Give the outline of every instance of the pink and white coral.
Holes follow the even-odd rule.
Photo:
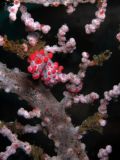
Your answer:
[[[49,139],[53,140],[55,147],[57,155],[52,157],[44,154],[44,160],[89,160],[86,150],[86,146],[81,140],[83,136],[86,132],[80,133],[79,126],[75,127],[72,123],[72,120],[70,116],[66,114],[66,108],[70,107],[74,104],[92,104],[96,101],[100,100],[100,104],[98,107],[98,115],[96,123],[99,127],[105,127],[107,123],[107,119],[106,116],[108,112],[107,109],[109,104],[112,99],[117,99],[120,95],[120,83],[113,86],[113,89],[104,92],[104,97],[100,99],[100,95],[96,91],[91,91],[85,94],[82,91],[84,83],[84,79],[86,76],[88,68],[98,65],[93,57],[93,60],[89,53],[84,50],[81,54],[81,61],[79,64],[78,73],[71,73],[73,72],[65,73],[64,71],[64,67],[56,61],[54,63],[53,56],[57,53],[62,54],[73,53],[77,46],[76,41],[73,37],[67,38],[67,34],[70,30],[67,24],[62,24],[58,30],[57,36],[58,44],[51,45],[47,44],[41,49],[37,49],[30,53],[27,59],[28,61],[28,73],[24,73],[17,69],[8,69],[6,65],[0,63],[0,89],[4,90],[7,93],[12,93],[17,94],[19,98],[28,102],[31,107],[32,105],[32,110],[28,111],[22,107],[18,109],[17,115],[27,120],[30,120],[36,118],[40,119],[41,123],[34,125],[27,124],[22,127],[22,134],[28,133],[32,133],[34,134],[40,131],[44,131],[46,135]],[[85,29],[86,34],[94,33],[100,26],[103,21],[104,21],[106,16],[107,0],[98,1],[94,0],[63,0],[65,1],[58,0],[57,2],[53,1],[43,0],[13,0],[12,5],[8,7],[9,17],[11,21],[15,21],[17,18],[17,14],[20,10],[21,21],[23,22],[27,32],[28,32],[26,39],[22,44],[24,52],[28,52],[28,45],[32,47],[36,47],[39,41],[41,33],[48,34],[51,29],[50,25],[40,23],[39,21],[35,21],[31,14],[27,10],[26,3],[33,3],[42,5],[46,7],[50,6],[54,7],[58,7],[59,5],[63,5],[67,8],[67,12],[71,13],[75,10],[79,3],[92,3],[98,2],[98,10],[95,14],[96,18],[93,19],[90,24],[86,24]],[[6,147],[5,151],[0,153],[0,159],[5,160],[10,156],[16,153],[17,148],[22,148],[29,156],[32,151],[31,145],[27,142],[23,142],[5,125],[1,126],[2,122],[0,124],[0,134],[7,137],[10,141],[11,145]],[[65,84],[65,90],[63,93],[63,98],[60,102],[51,94],[50,88],[54,86],[59,83]],[[109,155],[112,151],[112,147],[108,144],[106,147],[99,150],[98,155],[99,160],[107,160]],[[4,37],[0,35],[0,46],[4,46],[6,42]],[[119,32],[116,37],[120,42],[120,37]],[[36,84],[35,82],[36,78],[38,80]],[[103,56],[102,63],[105,57]],[[31,74],[33,79],[31,81]],[[11,125],[14,122],[10,122]]]

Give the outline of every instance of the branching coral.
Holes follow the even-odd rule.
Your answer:
[[[100,66],[111,57],[111,52],[107,50],[97,55],[93,55],[93,59],[85,50],[81,55],[81,61],[79,64],[79,69],[76,74],[71,72],[67,73],[64,72],[64,67],[58,64],[58,62],[53,60],[55,53],[62,53],[65,55],[73,52],[76,48],[76,40],[72,37],[68,39],[66,34],[69,30],[68,25],[64,24],[59,28],[57,34],[58,44],[52,45],[46,44],[40,39],[41,32],[46,35],[48,34],[51,28],[49,25],[45,25],[35,20],[27,10],[25,3],[34,3],[39,5],[57,7],[60,5],[66,6],[69,14],[77,7],[79,3],[86,3],[88,2],[93,3],[97,2],[98,10],[96,13],[96,18],[92,20],[91,24],[87,24],[85,27],[86,34],[94,33],[99,27],[105,18],[105,14],[107,5],[107,0],[77,0],[73,1],[67,0],[62,1],[32,0],[15,0],[11,1],[7,0],[8,4],[9,20],[15,21],[17,18],[17,13],[20,12],[21,22],[23,22],[27,32],[28,32],[26,40],[18,41],[8,40],[7,36],[0,36],[0,45],[3,49],[17,54],[20,58],[24,59],[26,56],[28,63],[28,73],[21,72],[19,69],[8,69],[6,65],[0,62],[0,89],[5,91],[7,93],[14,93],[21,99],[26,101],[32,109],[29,111],[22,107],[18,109],[17,115],[27,120],[37,118],[41,121],[34,125],[28,124],[24,125],[17,120],[12,122],[0,121],[0,134],[7,137],[10,141],[11,145],[7,147],[5,151],[0,153],[0,160],[7,160],[8,157],[15,153],[18,148],[23,149],[28,155],[33,157],[36,160],[87,160],[89,159],[85,149],[85,144],[81,140],[84,135],[89,131],[94,130],[101,132],[103,127],[106,125],[108,116],[107,107],[112,99],[117,98],[120,94],[120,83],[113,86],[113,89],[104,92],[104,97],[100,99],[100,95],[94,91],[90,92],[86,94],[82,93],[84,81],[88,68]],[[99,99],[98,111],[91,116],[85,119],[82,123],[75,127],[72,123],[71,117],[66,113],[66,109],[70,108],[74,104],[92,104]],[[41,131],[50,139],[54,142],[56,155],[52,157],[43,151],[39,146],[30,144],[30,143],[19,140],[19,136],[28,133],[34,134]],[[63,94],[64,96],[60,102],[52,95],[50,88],[59,83],[65,84],[65,90]],[[112,147],[108,144],[105,149],[100,149],[98,153],[98,157],[101,160],[107,160],[109,155],[112,151]],[[116,37],[120,42],[120,36],[118,32]],[[38,81],[37,85],[35,82],[36,78]],[[30,79],[31,75],[34,80]]]
[[[107,0],[66,0],[62,1],[60,0],[56,1],[52,0],[33,0],[13,0],[13,6],[8,8],[9,14],[10,19],[14,21],[16,20],[16,15],[19,9],[19,7],[22,13],[21,19],[22,19],[29,30],[40,30],[45,34],[49,32],[50,28],[50,26],[46,25],[42,25],[38,22],[34,22],[33,18],[31,16],[27,11],[26,8],[20,7],[20,3],[22,2],[27,3],[32,3],[44,5],[46,7],[50,6],[57,7],[60,5],[68,6],[67,7],[67,11],[68,13],[72,13],[78,5],[80,3],[86,3],[90,2],[91,3],[95,3],[96,1],[98,7],[98,11],[96,11],[95,16],[96,14],[96,18],[92,20],[91,24],[89,24],[85,25],[85,30],[87,34],[93,33],[98,29],[100,25],[104,20],[106,16],[105,14],[107,5]]]

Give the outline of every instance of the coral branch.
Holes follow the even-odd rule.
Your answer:
[[[6,153],[4,152],[5,153],[0,153],[0,158],[2,158],[2,160],[7,160],[5,159],[11,155],[9,154],[14,154],[16,149],[20,147],[22,147],[24,149],[22,146],[23,145],[25,145],[25,143],[18,140],[17,139],[16,133],[17,134],[19,135],[24,133],[22,132],[23,126],[19,123],[17,122],[13,123],[0,121],[0,133],[2,133],[4,137],[5,136],[6,136],[12,140],[13,139],[14,141],[10,147],[9,145],[9,151],[7,148]],[[29,154],[33,157],[34,157],[35,160],[45,160],[45,155],[47,154],[44,154],[42,148],[39,147],[34,145],[30,145],[29,148],[30,146],[30,152]],[[6,134],[7,131],[9,135]],[[16,139],[16,143],[15,141]],[[28,143],[27,145],[29,145]],[[7,153],[8,152],[10,153]]]
[[[80,134],[84,134],[88,131],[99,131],[97,132],[102,133],[102,126],[101,128],[99,121],[104,117],[99,113],[95,113],[95,114],[89,117],[85,120],[84,120],[80,126],[79,125],[79,130]]]
[[[86,160],[88,159],[86,154],[82,147],[81,148],[81,143],[77,141],[76,135],[75,137],[77,131],[76,130],[71,123],[70,118],[67,117],[64,110],[64,107],[59,103],[57,101],[51,94],[48,89],[46,89],[41,83],[39,87],[32,84],[32,82],[27,78],[27,74],[21,72],[17,70],[11,70],[6,68],[6,66],[1,63],[0,64],[0,89],[4,89],[5,91],[17,94],[19,97],[27,101],[31,106],[35,106],[40,107],[41,111],[41,116],[43,119],[48,116],[49,121],[45,121],[44,123],[45,123],[49,131],[49,138],[53,139],[57,148],[57,152],[60,157],[62,160],[66,160],[68,158],[71,160],[75,159],[76,160],[83,159],[81,160]],[[50,98],[48,100],[47,96],[48,97]],[[72,150],[72,151],[69,150],[73,149]]]
[[[10,156],[10,155],[15,154],[15,153],[17,149],[17,148],[21,148],[22,149],[29,155],[31,151],[31,145],[27,142],[23,142],[19,140],[18,141],[17,135],[12,133],[11,130],[9,130],[4,124],[4,126],[0,128],[0,134],[1,134],[6,137],[11,141],[11,145],[7,147],[6,148],[5,152],[0,152],[0,159],[5,160]]]
[[[99,99],[99,94],[93,91],[85,95],[81,93],[84,83],[83,81],[86,75],[88,67],[101,66],[103,62],[109,59],[112,53],[108,50],[98,55],[93,55],[92,61],[87,52],[82,52],[82,56],[77,75],[71,72],[67,73],[63,72],[64,67],[53,61],[58,57],[53,55],[56,53],[61,53],[66,54],[71,53],[76,49],[77,45],[76,40],[80,38],[67,37],[69,29],[68,25],[64,22],[58,30],[57,35],[57,44],[50,43],[46,45],[40,38],[41,32],[46,35],[51,30],[52,22],[53,21],[55,26],[57,23],[53,20],[48,19],[48,25],[42,23],[34,19],[38,18],[33,14],[31,9],[28,13],[29,4],[28,3],[35,4],[39,6],[43,5],[45,7],[57,7],[61,5],[66,7],[68,14],[72,13],[80,3],[96,3],[98,9],[95,13],[95,18],[90,23],[85,25],[85,31],[87,35],[95,32],[106,18],[107,0],[4,0],[2,4],[6,7],[8,14],[10,22],[16,21],[19,16],[25,27],[25,32],[27,32],[26,40],[23,39],[14,41],[7,38],[7,35],[0,35],[0,47],[9,52],[14,53],[23,59],[27,57],[27,61],[29,65],[27,69],[32,76],[26,73],[21,72],[18,68],[10,69],[5,65],[0,62],[0,90],[3,90],[7,93],[12,93],[17,95],[20,100],[25,100],[32,108],[31,110],[22,108],[19,108],[17,113],[20,118],[25,119],[28,123],[24,125],[17,119],[13,122],[8,122],[0,121],[0,135],[5,136],[9,140],[11,144],[5,148],[5,151],[0,152],[0,160],[7,160],[11,155],[16,153],[17,149],[20,148],[25,151],[28,155],[33,156],[34,160],[89,160],[85,150],[85,144],[81,142],[81,139],[86,132],[92,130],[102,132],[102,127],[106,126],[108,114],[107,108],[113,98],[118,98],[120,95],[120,83],[114,85],[112,89],[104,92],[104,96],[100,99],[100,103],[98,107],[98,111],[91,116],[86,118],[78,127],[74,127],[70,116],[66,114],[66,108],[71,106],[75,103],[89,104]],[[43,151],[39,146],[35,146],[18,139],[20,137],[27,133],[34,134],[40,131],[41,132],[54,142],[56,156],[51,157],[43,152]],[[59,102],[52,94],[50,88],[59,83],[64,83],[66,87],[66,91],[63,92],[64,98]],[[109,155],[112,151],[112,147],[108,144],[105,148],[101,148],[97,155],[100,160],[109,160]],[[116,37],[119,43],[120,41],[120,30]],[[74,17],[74,21],[78,20]],[[28,122],[32,120],[32,124]],[[76,31],[74,36],[77,36]],[[38,81],[36,83],[33,79]],[[37,123],[33,120],[37,120]]]
[[[44,47],[45,44],[46,43],[40,40],[37,42],[35,46],[31,46],[28,42],[24,40],[23,42],[16,41],[10,40],[8,40],[7,36],[2,37],[1,35],[0,37],[0,41],[1,45],[0,46],[3,46],[4,50],[17,54],[19,57],[23,59],[31,54],[31,53]]]

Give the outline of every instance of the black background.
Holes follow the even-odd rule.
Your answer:
[[[81,52],[85,51],[89,52],[91,59],[94,54],[98,54],[103,51],[107,49],[113,52],[111,58],[101,67],[96,67],[88,69],[86,79],[85,77],[84,86],[82,92],[86,94],[92,91],[96,91],[102,97],[105,90],[110,90],[114,84],[118,84],[120,80],[120,52],[118,49],[119,44],[116,39],[116,35],[119,31],[120,17],[120,0],[109,0],[108,4],[107,13],[107,17],[95,34],[87,35],[85,34],[84,29],[85,24],[90,23],[91,19],[95,17],[94,14],[96,10],[96,6],[89,4],[80,4],[74,13],[68,16],[65,11],[64,7],[55,8],[49,7],[50,8],[45,8],[41,6],[32,5],[28,5],[28,9],[34,18],[42,23],[49,24],[52,26],[52,30],[50,32],[47,36],[43,36],[44,40],[46,40],[48,44],[54,44],[56,41],[56,34],[58,29],[62,24],[66,23],[70,27],[70,31],[67,35],[69,39],[69,37],[75,37],[77,44],[77,48],[74,53],[66,56],[61,55],[57,55],[53,58],[65,67],[64,73],[65,72],[67,73],[71,71],[77,73],[81,57]],[[113,147],[113,151],[110,156],[110,160],[114,160],[119,159],[120,137],[120,98],[116,101],[112,101],[108,107],[108,111],[109,115],[107,124],[102,135],[96,132],[92,132],[88,134],[83,138],[83,142],[87,143],[87,149],[89,156],[91,160],[97,160],[96,154],[99,148],[104,147],[108,144],[111,144]],[[9,38],[14,40],[19,39],[25,38],[27,34],[24,27],[23,23],[21,23],[19,13],[17,21],[13,23],[9,21],[7,11],[3,11],[5,8],[5,4],[1,0],[0,5],[0,34],[2,35],[7,34]],[[0,93],[0,119],[7,121],[14,121],[17,117],[16,113],[19,107],[27,107],[28,105],[25,101],[20,101],[16,95],[12,94],[7,94],[2,91]],[[79,124],[87,117],[97,111],[98,103],[94,105],[83,105],[79,104],[74,106],[73,108],[65,111],[70,115],[75,126]],[[22,60],[18,57],[12,53],[5,52],[0,47],[0,61],[7,64],[8,67],[11,68],[17,67],[26,72],[27,64],[26,60]],[[26,135],[21,138],[24,139],[29,139],[30,142],[42,146],[47,153],[51,155],[55,154],[53,150],[53,143],[46,138],[41,132],[36,135]],[[63,96],[62,94],[64,89],[65,89],[64,85],[57,85],[51,89],[52,92],[57,99],[61,100]],[[20,149],[15,156],[12,156],[8,159],[16,159],[22,160],[29,159]],[[0,151],[3,151],[8,142],[7,140],[0,136]],[[27,122],[23,119],[19,118],[20,121],[25,124]],[[33,124],[39,120],[35,120],[31,122]]]

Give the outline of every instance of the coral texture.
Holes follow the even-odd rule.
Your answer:
[[[86,24],[84,26],[84,34],[88,36],[92,39],[93,33],[98,32],[106,17],[107,0],[6,0],[2,3],[6,10],[3,10],[2,13],[7,12],[7,16],[11,25],[15,25],[19,20],[25,30],[25,34],[26,38],[22,39],[18,38],[16,40],[9,38],[9,34],[2,32],[0,32],[0,46],[2,49],[11,56],[16,56],[21,62],[25,62],[26,69],[23,71],[16,67],[14,69],[1,62],[0,63],[0,90],[5,92],[7,94],[17,95],[20,101],[24,101],[28,104],[26,108],[22,106],[16,109],[17,111],[17,115],[13,121],[8,121],[1,118],[0,125],[0,136],[6,137],[10,144],[6,146],[4,151],[0,151],[0,160],[7,160],[20,149],[27,155],[29,159],[31,158],[35,160],[89,160],[89,156],[87,153],[86,146],[83,139],[88,132],[95,131],[102,133],[103,129],[107,124],[107,120],[109,116],[109,106],[112,100],[120,98],[120,82],[116,82],[109,89],[105,89],[102,95],[94,89],[83,93],[84,88],[84,84],[86,84],[87,73],[91,70],[102,68],[107,61],[112,58],[113,54],[107,47],[101,53],[92,55],[86,51],[81,51],[79,62],[76,72],[67,72],[59,57],[61,56],[62,60],[68,58],[77,51],[78,41],[74,38],[75,34],[72,35],[70,31],[71,27],[67,23],[63,22],[57,29],[56,38],[51,34],[52,26],[43,20],[38,20],[29,8],[29,5],[37,7],[45,7],[58,9],[62,7],[66,8],[68,17],[72,15],[73,11],[77,10],[79,6],[87,3],[92,4],[97,6],[97,10],[95,13],[95,18]],[[72,117],[68,112],[71,109],[73,109],[75,104],[80,105],[98,106],[94,114],[87,116],[81,123],[74,125]],[[39,131],[53,143],[54,153],[53,155],[49,154],[43,147],[25,140],[23,139],[24,135],[29,134],[36,135]],[[107,144],[99,149],[96,155],[100,160],[108,160],[109,156],[112,152],[112,148],[111,144]],[[57,92],[59,92],[59,85],[62,85],[63,89],[63,97],[58,101],[53,94],[51,89],[57,88]],[[116,38],[116,43],[120,43],[120,31],[113,36]],[[4,29],[4,22],[0,24]],[[55,40],[51,41],[52,35]],[[17,33],[12,33],[13,35],[17,35]],[[12,59],[11,64],[15,62]],[[20,120],[21,118],[24,123],[23,124]],[[55,26],[57,23],[53,22]],[[40,137],[38,141],[41,141]]]

